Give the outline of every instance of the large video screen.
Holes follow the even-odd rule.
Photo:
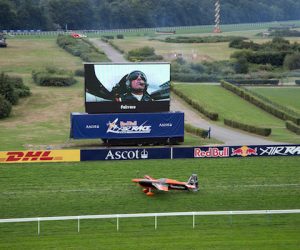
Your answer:
[[[92,114],[105,113],[139,113],[162,112],[170,111],[170,63],[107,63],[103,64],[87,63],[84,65],[85,75],[85,111]]]

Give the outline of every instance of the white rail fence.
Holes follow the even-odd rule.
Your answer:
[[[117,231],[119,231],[119,223],[120,218],[135,218],[154,217],[154,229],[157,230],[157,217],[185,216],[192,216],[192,227],[195,228],[195,216],[220,215],[252,215],[275,214],[296,214],[300,213],[300,209],[292,209],[288,210],[255,210],[233,211],[214,211],[192,212],[180,212],[158,213],[148,213],[126,214],[119,214],[97,215],[92,215],[70,216],[49,217],[23,218],[0,219],[0,223],[7,223],[30,222],[38,222],[38,227],[37,232],[40,236],[40,225],[42,221],[53,221],[74,220],[78,220],[78,225],[77,230],[79,234],[80,230],[80,220],[89,219],[109,219],[114,218],[117,220],[116,227]]]

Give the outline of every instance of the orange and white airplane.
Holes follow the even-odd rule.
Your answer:
[[[133,182],[137,183],[141,186],[143,187],[143,192],[148,196],[152,196],[155,194],[151,191],[154,190],[166,191],[173,190],[190,190],[195,192],[199,190],[198,182],[198,178],[196,174],[192,174],[189,178],[187,182],[182,182],[175,180],[166,178],[156,179],[153,178],[147,175],[145,175],[143,179],[132,179]]]

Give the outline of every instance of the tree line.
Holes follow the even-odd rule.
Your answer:
[[[0,0],[0,30],[31,29],[49,30],[66,29],[107,29],[157,27],[188,26],[197,25],[210,25],[214,24],[214,0],[109,0]],[[295,20],[299,19],[300,7],[300,0],[259,0],[255,1],[247,0],[221,0],[221,21],[223,24],[236,23],[248,23],[274,21]]]

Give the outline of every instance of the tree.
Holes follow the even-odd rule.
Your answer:
[[[16,21],[17,20],[15,10],[13,9],[13,5],[7,0],[0,0],[0,30],[3,29],[12,29],[18,27]]]
[[[290,70],[293,70],[300,69],[300,53],[298,52],[293,54],[287,55],[286,56],[284,60],[284,67]]]
[[[240,57],[235,61],[234,66],[235,73],[240,74],[247,74],[249,70],[249,65],[247,59],[244,57]]]
[[[89,25],[94,23],[93,15],[94,16],[93,10],[93,6],[88,1],[82,0],[67,0],[63,1],[59,0],[49,0],[49,6],[50,16],[54,23],[58,25],[62,29],[66,27],[66,25],[68,29],[84,29],[93,28]]]
[[[8,117],[10,115],[12,107],[11,103],[7,101],[4,97],[5,96],[0,95],[0,119]]]

